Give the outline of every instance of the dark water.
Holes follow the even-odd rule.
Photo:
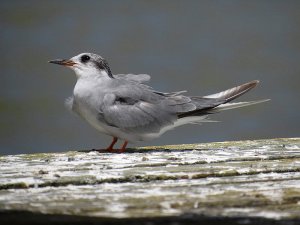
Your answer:
[[[46,63],[50,59],[70,57],[82,52],[95,52],[105,57],[110,63],[113,73],[147,73],[152,75],[151,85],[162,91],[189,90],[190,95],[204,95],[255,79],[261,80],[261,85],[240,100],[271,98],[271,102],[217,115],[212,118],[224,122],[205,124],[201,126],[186,126],[170,132],[158,139],[140,144],[141,145],[171,144],[245,139],[299,136],[300,132],[300,94],[299,90],[300,72],[300,1],[264,1],[256,1],[25,1],[0,1],[0,45],[1,51],[0,66],[0,154],[9,154],[36,152],[61,151],[72,149],[83,149],[105,147],[111,139],[99,133],[79,118],[69,113],[64,107],[63,100],[71,94],[75,81],[75,77],[72,71]]]

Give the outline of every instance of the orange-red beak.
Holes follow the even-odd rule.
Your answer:
[[[77,63],[73,62],[75,61],[69,60],[58,59],[56,60],[52,60],[48,62],[50,63],[66,66],[72,66]]]

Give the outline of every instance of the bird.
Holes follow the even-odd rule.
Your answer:
[[[128,143],[135,143],[141,141],[147,141],[159,137],[166,132],[177,127],[187,124],[200,124],[204,122],[209,122],[208,116],[226,110],[243,107],[268,101],[268,99],[254,101],[230,103],[231,101],[246,93],[255,87],[260,81],[254,80],[218,93],[204,96],[189,96],[185,95],[186,91],[168,92],[163,92],[157,91],[145,83],[150,80],[150,76],[146,74],[113,74],[106,59],[94,53],[81,53],[69,59],[56,59],[48,62],[70,68],[75,72],[77,79],[72,96],[66,99],[65,104],[67,108],[80,116],[100,132],[110,136],[114,139],[106,149],[107,151],[120,153],[124,152]],[[121,148],[117,149],[113,147],[119,139],[123,140],[124,142]]]

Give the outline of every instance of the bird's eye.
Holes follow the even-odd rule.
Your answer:
[[[90,56],[86,55],[82,55],[84,56],[81,56],[81,61],[84,63],[90,60]]]

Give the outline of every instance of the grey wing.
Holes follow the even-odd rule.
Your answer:
[[[146,133],[159,132],[164,127],[173,124],[178,118],[178,113],[188,112],[196,109],[195,103],[193,104],[191,99],[178,93],[166,94],[158,93],[148,86],[139,83],[117,79],[112,81],[104,97],[100,110],[101,114],[100,116],[109,124],[125,131]]]
[[[111,91],[104,96],[103,103],[100,110],[101,112],[101,118],[105,120],[107,124],[117,127],[125,132],[138,133],[158,133],[164,126],[172,125],[179,119],[191,116],[201,116],[217,112],[229,108],[233,108],[228,102],[238,97],[256,86],[258,81],[250,82],[216,94],[202,97],[198,96],[193,96],[189,97],[180,94],[183,92],[166,93],[162,92],[157,92],[150,87],[139,83],[122,79],[117,81],[108,89]],[[243,103],[234,107],[241,107],[245,105],[245,103]],[[259,102],[248,102],[247,105],[257,103]]]
[[[238,97],[256,86],[258,82],[254,81],[228,90],[217,94],[203,97],[195,96],[188,97],[180,94],[183,92],[165,93],[157,92],[150,87],[130,80],[122,79],[116,79],[108,89],[110,91],[104,97],[101,107],[101,117],[110,125],[128,132],[151,133],[159,132],[162,128],[169,125],[173,125],[175,121],[183,117],[198,116],[214,113],[213,109]]]
[[[101,112],[101,116],[109,125],[120,128],[124,131],[146,133],[155,133],[160,131],[163,127],[174,124],[175,121],[184,116],[188,116],[190,112],[194,113],[197,110],[214,107],[225,100],[218,100],[209,98],[191,97],[180,95],[184,92],[175,92],[169,93],[157,92],[150,87],[143,84],[137,83],[130,80],[118,79],[113,82],[109,88],[109,92],[104,96],[102,105],[100,110]]]
[[[110,93],[105,95],[102,108],[102,115],[105,121],[110,125],[118,128],[128,132],[150,133],[154,133],[159,132],[162,127],[173,124],[177,117],[176,113],[169,110],[157,99],[157,102],[149,102],[139,99],[135,99],[131,97],[121,96],[114,93]]]

